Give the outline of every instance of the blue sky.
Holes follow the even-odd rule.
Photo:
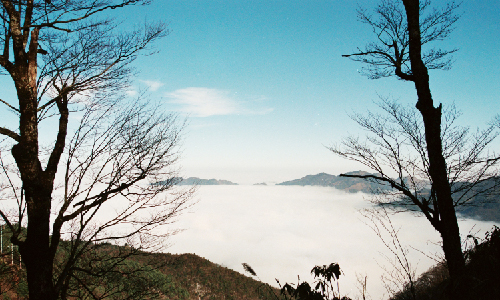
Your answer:
[[[182,168],[184,176],[225,179],[241,183],[278,182],[321,172],[336,174],[362,168],[332,155],[325,147],[337,143],[349,133],[362,134],[348,114],[374,109],[378,95],[396,97],[401,103],[414,104],[417,97],[412,84],[393,78],[370,80],[358,73],[362,65],[340,56],[352,52],[373,39],[371,28],[357,21],[356,12],[357,7],[373,8],[379,1],[303,0],[249,0],[157,1],[148,6],[136,6],[112,11],[125,27],[161,20],[169,24],[170,34],[155,45],[159,53],[138,59],[134,64],[140,71],[129,93],[133,93],[149,87],[150,98],[163,102],[166,110],[178,112],[189,119],[183,146]],[[499,50],[500,46],[500,0],[465,0],[459,10],[462,16],[450,38],[435,45],[446,49],[459,48],[451,71],[431,71],[431,86],[435,101],[447,104],[454,102],[463,112],[462,123],[473,126],[483,126],[499,112],[500,76]],[[440,6],[447,2],[435,0],[433,4]]]
[[[341,57],[372,40],[373,36],[369,27],[357,21],[356,12],[357,6],[373,8],[378,1],[341,1],[337,0],[289,1],[253,1],[233,0],[177,1],[157,1],[146,7],[126,9],[125,16],[138,22],[162,20],[168,23],[171,33],[157,44],[158,54],[138,60],[140,72],[135,89],[149,85],[152,98],[161,98],[168,109],[189,114],[189,124],[186,131],[182,164],[185,176],[226,179],[242,183],[285,180],[324,171],[335,174],[361,167],[335,157],[324,147],[338,142],[349,133],[359,134],[358,128],[348,115],[352,113],[376,108],[374,104],[379,95],[397,98],[403,103],[415,104],[416,95],[412,84],[393,78],[370,80],[358,73],[362,65]],[[439,42],[435,46],[461,49],[454,56],[455,62],[451,71],[431,71],[431,86],[435,101],[447,104],[454,102],[463,112],[463,125],[482,126],[500,112],[499,97],[500,93],[499,34],[500,1],[496,0],[482,1],[465,0],[459,10],[462,15],[455,31],[447,41]],[[442,5],[446,1],[433,1],[433,5]]]

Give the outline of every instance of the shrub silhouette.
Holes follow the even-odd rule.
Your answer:
[[[280,300],[352,300],[346,296],[340,298],[338,279],[342,273],[338,263],[331,263],[330,265],[316,266],[311,270],[311,274],[313,274],[316,281],[314,290],[308,282],[300,282],[300,277],[297,285],[286,283],[282,286],[277,278],[276,280],[282,290],[279,296],[274,293],[274,291],[270,290],[270,294],[274,296],[275,299]],[[257,277],[256,273],[251,266],[246,263],[242,263],[244,270],[253,276]]]

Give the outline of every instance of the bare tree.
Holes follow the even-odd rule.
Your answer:
[[[344,140],[342,145],[331,149],[336,153],[349,159],[357,161],[376,171],[378,175],[368,175],[362,177],[392,186],[392,190],[383,189],[375,199],[378,204],[387,205],[396,205],[396,209],[416,210],[422,212],[436,230],[441,233],[443,220],[440,214],[440,207],[429,169],[429,160],[426,150],[425,134],[421,122],[418,118],[416,109],[403,107],[396,102],[386,100],[380,103],[385,114],[370,113],[365,116],[358,114],[353,117],[369,134],[366,140],[361,140],[356,137],[350,137]],[[453,106],[443,111],[444,120],[442,136],[443,154],[447,162],[447,177],[449,184],[453,207],[467,205],[478,196],[483,196],[498,192],[500,185],[498,178],[498,158],[488,152],[488,146],[498,135],[493,126],[471,134],[469,128],[454,125],[459,114]]]
[[[333,152],[348,159],[356,161],[375,171],[377,175],[340,175],[345,176],[360,177],[390,186],[393,189],[380,189],[374,199],[377,204],[394,208],[421,212],[438,232],[443,236],[443,230],[446,219],[442,217],[441,207],[437,197],[436,189],[431,173],[424,128],[416,108],[402,106],[395,101],[383,99],[379,104],[382,109],[382,114],[370,112],[366,115],[356,114],[352,117],[360,126],[368,132],[366,139],[351,136],[343,140],[342,144],[331,148]],[[446,161],[446,175],[453,207],[468,205],[478,196],[498,193],[500,186],[498,167],[499,158],[488,151],[488,147],[499,134],[493,126],[471,133],[469,128],[455,125],[460,114],[453,105],[447,109],[443,109],[442,140],[443,155]]]
[[[367,279],[369,277],[365,274],[356,273],[356,287],[357,285],[359,295],[360,295],[362,300],[370,299],[369,295],[367,291]]]
[[[361,213],[371,222],[366,224],[372,229],[382,242],[391,255],[383,255],[383,258],[389,263],[389,267],[380,265],[384,272],[381,278],[383,284],[387,292],[392,296],[406,287],[408,287],[411,295],[411,299],[415,300],[416,296],[415,289],[416,271],[414,267],[408,259],[409,248],[402,244],[399,238],[399,232],[400,228],[395,228],[386,209],[373,209],[365,210]]]
[[[370,26],[378,39],[368,44],[363,48],[358,48],[358,52],[342,56],[367,64],[367,67],[363,69],[363,74],[372,79],[395,76],[403,80],[413,81],[413,75],[410,56],[410,39],[408,33],[405,8],[400,1],[392,0],[382,0],[375,10],[375,14],[370,13],[367,9],[362,8],[358,9],[358,17],[361,22]],[[427,47],[430,43],[446,39],[453,30],[453,26],[459,18],[455,10],[460,6],[454,2],[448,3],[444,9],[431,9],[431,0],[424,0],[419,4],[418,13],[423,17],[419,20],[421,37],[420,44],[428,49],[422,53],[422,61],[428,69],[450,69],[452,61],[451,54],[458,49],[446,50]]]
[[[9,187],[11,200],[5,203],[0,215],[13,233],[11,241],[18,246],[27,271],[30,299],[55,299],[67,295],[71,280],[75,280],[77,262],[91,246],[104,241],[123,242],[140,249],[152,241],[158,241],[154,235],[162,234],[160,227],[171,222],[173,217],[183,208],[190,195],[190,191],[180,191],[168,194],[163,193],[173,188],[180,135],[182,128],[175,116],[158,113],[158,109],[151,105],[126,100],[123,95],[133,73],[130,63],[153,42],[169,33],[163,24],[146,25],[140,30],[118,33],[112,19],[97,19],[100,13],[114,9],[148,2],[136,0],[63,1],[4,1],[0,13],[1,18],[3,51],[0,60],[1,68],[13,81],[17,94],[17,100],[1,99],[2,104],[19,118],[19,128],[0,127],[0,134],[7,137],[13,160],[9,165],[8,152],[1,150],[4,181]],[[71,246],[63,260],[57,255],[63,236],[71,240]],[[40,131],[43,121],[50,122],[57,118],[57,125]],[[42,140],[48,137],[56,140],[45,145]],[[16,224],[28,226],[24,234]],[[71,124],[70,120],[78,120],[76,126]]]
[[[433,226],[439,221],[438,211],[434,210],[438,207],[432,187],[432,178],[429,171],[429,161],[426,149],[425,133],[422,122],[418,117],[418,112],[415,108],[402,106],[398,102],[383,98],[378,104],[383,113],[368,112],[367,116],[356,112],[352,117],[368,133],[365,141],[352,136],[345,139],[341,145],[330,148],[333,152],[341,156],[358,162],[375,171],[378,175],[366,175],[362,177],[391,186],[393,190],[380,190],[380,196],[375,199],[378,204],[395,206],[400,208],[422,212]],[[443,110],[443,125],[442,136],[443,154],[447,162],[447,174],[454,206],[468,205],[476,196],[488,194],[497,192],[499,184],[495,177],[498,173],[498,157],[488,151],[488,147],[499,134],[493,125],[475,132],[471,132],[470,128],[457,125],[457,120],[461,114],[453,105]],[[345,174],[341,176],[359,176]]]
[[[429,173],[431,188],[431,194],[430,203],[417,201],[415,203],[424,212],[431,223],[441,234],[444,252],[452,281],[455,286],[459,286],[464,274],[465,262],[462,251],[459,231],[450,182],[453,178],[448,177],[449,171],[442,136],[445,129],[442,125],[442,104],[435,107],[429,85],[428,69],[446,69],[450,67],[449,55],[456,50],[445,51],[433,49],[426,51],[429,47],[429,43],[445,39],[453,29],[454,24],[458,19],[456,12],[458,4],[451,2],[442,9],[431,9],[430,1],[408,0],[383,0],[375,11],[375,15],[369,15],[364,11],[360,11],[360,19],[371,26],[376,36],[376,41],[367,45],[366,50],[361,50],[353,54],[345,56],[368,64],[367,72],[371,78],[377,78],[394,75],[400,79],[414,83],[418,98],[416,106],[419,111],[423,121],[424,134],[421,138],[425,141],[424,156],[427,164],[424,168]],[[434,207],[430,216],[428,207],[431,202]],[[410,197],[409,189],[403,188],[405,195]]]

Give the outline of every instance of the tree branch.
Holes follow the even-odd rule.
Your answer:
[[[0,102],[4,103],[6,105],[11,109],[19,113],[20,112],[19,109],[16,108],[11,105],[7,102],[1,99],[0,98]]]
[[[375,54],[383,56],[388,59],[388,60],[394,64],[396,63],[392,56],[384,52],[380,51],[369,51],[365,52],[362,52],[345,55],[342,55],[342,57],[346,57],[357,56],[365,56],[373,54]]]
[[[27,5],[26,6],[24,19],[23,32],[23,41],[24,49],[26,46],[30,35],[30,31],[29,28],[32,22],[33,10],[33,1],[28,1]]]
[[[13,139],[18,142],[20,142],[21,138],[18,134],[6,128],[0,127],[0,134],[6,135],[7,136]]]
[[[133,5],[140,2],[143,2],[143,0],[127,0],[129,1],[124,1],[120,4],[112,5],[108,5],[97,9],[93,6],[79,9],[80,10],[88,10],[83,16],[66,20],[62,20],[42,23],[37,25],[31,25],[31,27],[37,28],[50,27],[55,29],[64,31],[71,32],[71,30],[61,28],[54,26],[57,24],[67,24],[77,22],[88,18],[92,16],[105,10],[121,8],[129,5]]]
[[[107,201],[110,195],[119,193],[124,190],[125,190],[146,177],[145,174],[142,174],[134,180],[128,183],[124,183],[113,189],[108,190],[101,193],[95,196],[90,197],[86,199],[75,204],[74,206],[82,206],[74,212],[70,214],[63,217],[63,222],[69,221],[69,220],[73,219],[81,213],[99,205]],[[93,202],[85,206],[86,201]]]
[[[62,94],[58,101],[56,101],[60,113],[58,133],[57,136],[56,141],[51,154],[49,158],[45,172],[52,178],[55,176],[60,159],[65,147],[65,142],[67,134],[67,129],[69,114],[68,107],[68,99],[66,91],[63,89],[61,92]]]
[[[371,178],[379,181],[383,181],[388,183],[394,188],[401,192],[410,199],[413,203],[419,207],[419,208],[424,214],[429,221],[430,221],[434,228],[440,232],[441,227],[439,222],[434,218],[433,214],[433,210],[427,205],[421,202],[416,196],[411,193],[411,191],[398,184],[393,180],[389,178],[372,175],[363,175],[343,174],[338,175],[344,177],[350,177],[366,179]]]

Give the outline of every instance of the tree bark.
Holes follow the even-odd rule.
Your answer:
[[[26,189],[26,198],[28,202],[28,216],[27,237],[24,243],[21,244],[19,249],[23,258],[23,261],[26,267],[27,277],[29,288],[29,299],[57,299],[54,289],[52,278],[53,274],[53,261],[49,249],[49,235],[50,207],[51,199],[50,190],[46,187],[42,185],[37,187],[35,185]],[[35,194],[32,193],[36,190]]]
[[[432,181],[432,187],[436,194],[439,212],[439,226],[438,230],[441,235],[443,243],[443,248],[452,284],[455,287],[461,283],[465,267],[465,260],[462,251],[458,224],[451,194],[451,188],[448,179],[446,162],[443,155],[441,133],[441,105],[434,107],[432,96],[429,85],[429,78],[428,71],[421,58],[421,36],[419,22],[419,0],[403,0],[407,15],[409,36],[409,52],[411,63],[411,67],[413,78],[418,97],[417,108],[420,112],[423,118],[429,163],[429,171]],[[451,291],[456,295],[458,293]]]
[[[23,60],[21,55],[17,57],[16,69],[13,75],[19,101],[20,121],[20,139],[18,144],[14,145],[11,151],[20,172],[26,202],[28,219],[26,240],[21,241],[14,237],[12,242],[18,246],[26,268],[29,288],[29,298],[34,300],[41,299],[56,299],[52,280],[53,270],[53,261],[49,250],[51,199],[54,177],[45,174],[38,156],[39,148],[38,140],[37,89],[36,82],[37,78],[36,51],[31,53],[32,45],[30,43],[30,51],[28,53],[29,60]],[[37,31],[31,36],[31,41],[37,48]],[[33,53],[35,57],[29,57]]]

